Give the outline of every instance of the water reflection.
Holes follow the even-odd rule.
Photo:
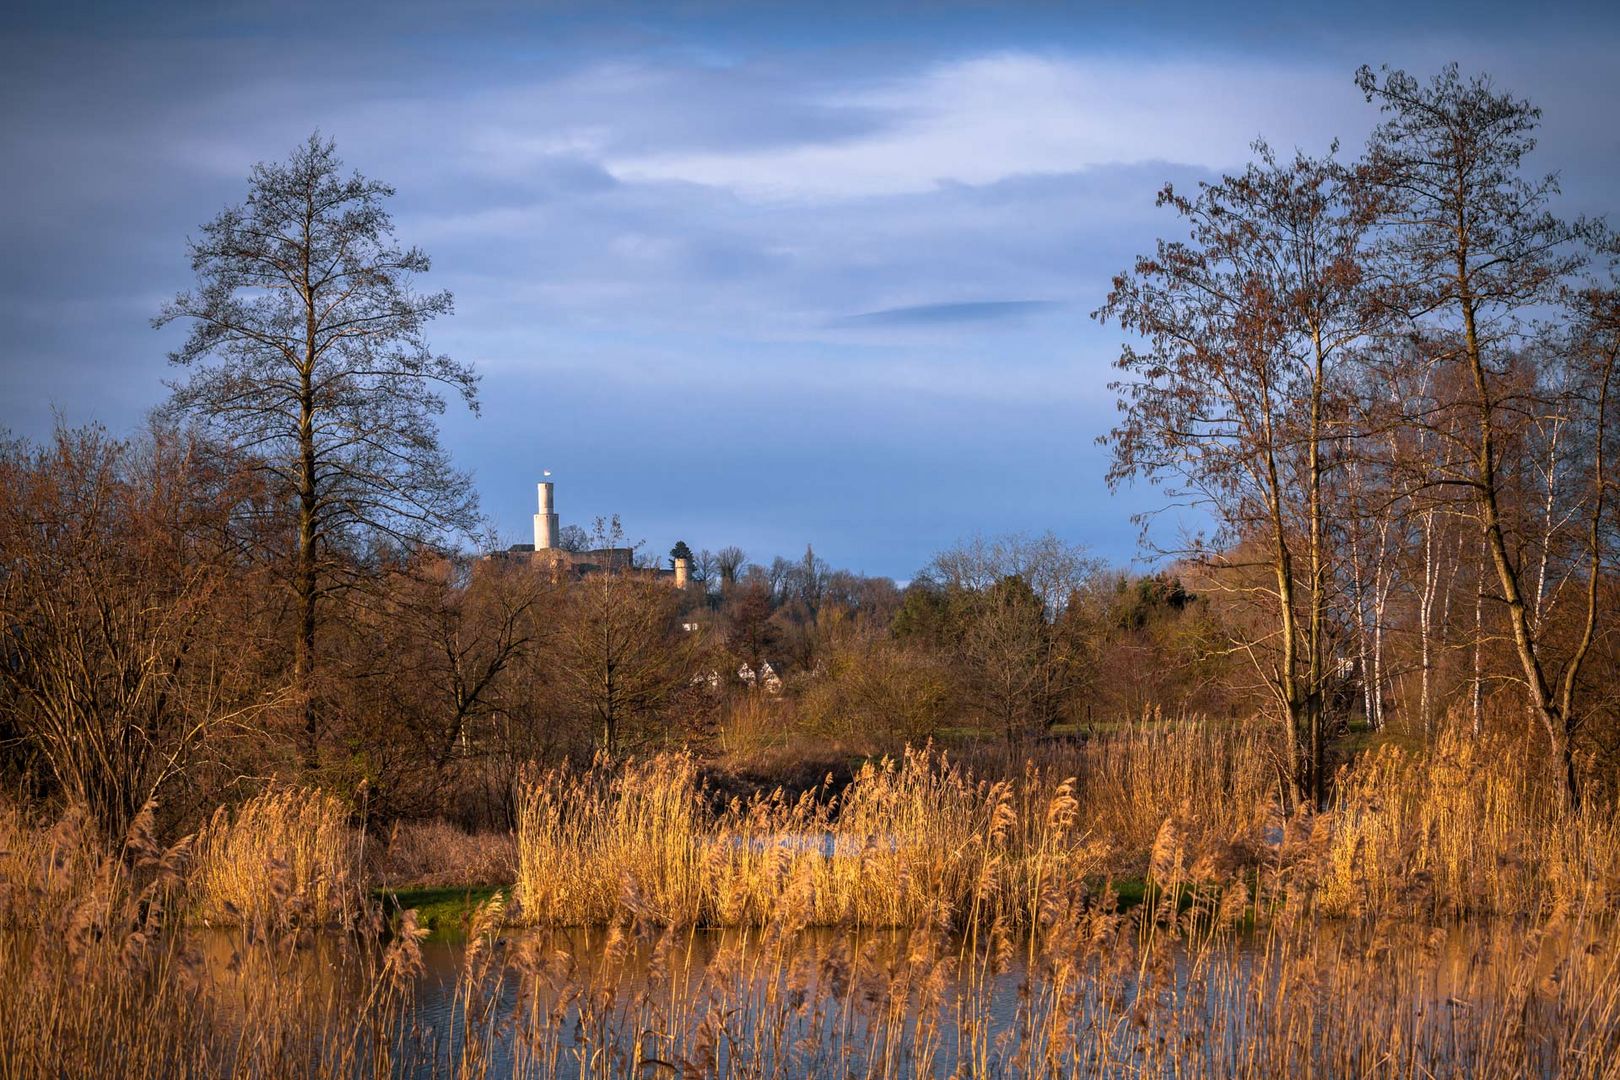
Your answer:
[[[1326,924],[1302,930],[1202,935],[1144,919],[1117,917],[1050,926],[1034,938],[952,936],[918,931],[764,930],[535,930],[470,941],[423,943],[422,967],[391,1026],[392,1071],[411,1076],[940,1076],[1161,1075],[1297,1074],[1342,1075],[1386,1071],[1392,1061],[1422,1062],[1432,1072],[1472,1076],[1482,1064],[1514,1059],[1519,1075],[1560,1075],[1586,1020],[1565,1006],[1587,995],[1612,1001],[1615,959],[1571,964],[1599,956],[1602,940],[1503,924],[1462,924],[1440,929],[1397,924]],[[218,934],[206,939],[204,965],[218,1001],[239,1003],[234,1022],[251,1023],[266,980],[298,980],[303,1002],[329,1013],[340,1031],[343,1015],[377,992],[382,952],[336,936],[314,938],[293,950],[247,948],[238,935]],[[1586,1030],[1603,1047],[1616,1038],[1611,1017],[1606,1030]]]
[[[564,1076],[722,1072],[741,1060],[759,1075],[1019,1075],[1169,1068],[1185,1053],[1207,1061],[1241,1062],[1249,1048],[1289,1038],[1378,1042],[1376,1026],[1403,1017],[1410,1037],[1452,1028],[1491,1008],[1498,987],[1481,973],[1514,952],[1512,927],[1373,928],[1333,925],[1317,930],[1308,949],[1263,933],[1186,941],[1150,924],[1120,921],[1113,939],[1096,944],[966,940],[922,933],[807,930],[789,936],[733,930],[689,930],[642,938],[598,930],[547,931],[509,937],[498,948],[552,965],[549,977],[503,981],[491,998],[469,1005],[465,996],[466,945],[432,945],[416,998],[419,1022],[451,1037],[434,1045],[437,1068],[462,1057],[469,1016],[492,1037],[480,1050],[500,1074],[514,1069]],[[1545,978],[1556,966],[1562,943],[1518,941],[1530,958],[1530,978]],[[1465,1066],[1469,1051],[1436,1038],[1431,1061]]]

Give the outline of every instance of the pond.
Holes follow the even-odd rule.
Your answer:
[[[932,932],[756,931],[527,931],[488,942],[426,942],[405,1033],[409,1075],[658,1076],[1180,1076],[1385,1074],[1414,1064],[1437,1075],[1560,1075],[1594,1047],[1614,1051],[1616,1017],[1582,1017],[1548,979],[1608,978],[1605,1000],[1613,1000],[1613,960],[1577,972],[1566,960],[1592,944],[1500,925],[1329,927],[1300,932],[1190,934],[1146,920],[1088,916],[1048,927],[1044,939],[997,937],[976,942]]]

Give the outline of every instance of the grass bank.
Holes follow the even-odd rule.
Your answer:
[[[406,911],[414,911],[417,925],[428,932],[430,938],[440,940],[466,939],[480,910],[496,898],[505,900],[510,891],[510,886],[486,885],[476,887],[454,886],[415,886],[376,889],[373,895],[386,918],[396,926]]]

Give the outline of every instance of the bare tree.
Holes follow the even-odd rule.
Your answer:
[[[658,734],[658,722],[693,684],[699,641],[677,628],[680,594],[665,582],[637,569],[605,569],[592,573],[570,587],[558,619],[549,657],[564,710],[591,724],[600,735],[599,747],[608,754],[620,752],[629,736],[645,739]],[[597,522],[594,539],[598,549],[623,546],[623,531],[616,519]]]
[[[393,189],[355,174],[344,178],[333,143],[314,135],[282,164],[257,164],[250,174],[248,199],[211,220],[188,246],[199,286],[162,307],[154,325],[185,320],[192,330],[170,360],[193,371],[174,388],[170,409],[201,420],[236,447],[254,455],[297,506],[297,537],[293,585],[299,608],[294,679],[303,700],[303,751],[311,768],[318,763],[318,721],[312,682],[317,660],[317,629],[322,598],[333,588],[325,555],[370,532],[413,541],[443,530],[469,531],[476,521],[473,488],[451,466],[438,441],[434,419],[446,406],[435,387],[445,387],[476,411],[476,378],[470,368],[431,351],[423,335],[427,323],[453,309],[449,293],[418,294],[413,279],[430,268],[425,253],[396,245],[385,203]]]
[[[1063,646],[1067,643],[1056,633],[1039,596],[1020,576],[1010,575],[982,590],[960,593],[957,601],[965,611],[958,655],[966,688],[982,719],[1000,731],[1011,746],[1050,728],[1060,718],[1062,705],[1079,667]]]
[[[732,659],[750,672],[749,684],[756,693],[762,693],[765,685],[764,667],[781,640],[781,629],[773,620],[772,594],[768,584],[762,580],[743,582],[729,592],[721,611],[725,624],[725,645]]]
[[[1345,590],[1356,640],[1357,664],[1360,675],[1365,720],[1376,730],[1384,725],[1384,630],[1386,626],[1386,610],[1396,563],[1391,547],[1396,502],[1389,497],[1388,463],[1371,459],[1370,455],[1351,455],[1346,461],[1342,490],[1345,501]]]
[[[458,774],[460,763],[484,757],[510,669],[527,661],[537,642],[535,608],[550,585],[547,576],[505,560],[474,560],[418,550],[360,589],[344,627],[352,650],[346,673],[355,690],[362,731],[375,733],[359,753],[374,760],[375,806],[382,810],[443,809],[442,789]]]
[[[1197,548],[1190,553],[1214,568],[1224,561],[1218,551],[1248,541],[1270,576],[1275,627],[1259,639],[1233,642],[1253,659],[1279,707],[1292,757],[1281,769],[1284,793],[1322,799],[1325,782],[1323,692],[1327,677],[1329,572],[1324,482],[1331,443],[1343,437],[1329,417],[1330,368],[1365,336],[1369,326],[1363,301],[1362,256],[1369,215],[1354,173],[1329,160],[1278,161],[1264,144],[1256,145],[1260,161],[1188,198],[1166,186],[1158,201],[1174,208],[1191,227],[1188,241],[1160,242],[1155,256],[1139,258],[1132,272],[1120,275],[1098,316],[1145,338],[1144,350],[1127,345],[1119,358],[1122,419],[1107,439],[1114,451],[1111,485],[1137,477],[1182,482],[1170,494],[1213,511],[1220,526],[1216,550]]]
[[[590,533],[578,525],[570,524],[562,527],[559,532],[558,545],[562,550],[576,553],[583,552],[589,549],[591,541]]]
[[[1017,576],[1039,597],[1048,618],[1055,618],[1073,593],[1086,588],[1101,576],[1101,563],[1079,546],[1068,544],[1051,532],[1036,536],[1017,534],[994,537],[976,536],[936,555],[923,573],[946,587],[983,592],[1009,576]]]
[[[1358,71],[1357,83],[1387,116],[1370,141],[1369,155],[1376,177],[1390,203],[1385,216],[1382,272],[1389,304],[1435,340],[1451,343],[1444,359],[1463,373],[1459,402],[1471,417],[1468,439],[1430,482],[1463,488],[1473,502],[1499,595],[1523,678],[1563,776],[1560,782],[1570,802],[1580,803],[1580,787],[1573,751],[1575,692],[1588,649],[1581,644],[1555,660],[1549,637],[1534,618],[1529,577],[1507,501],[1505,435],[1517,415],[1543,407],[1517,376],[1514,363],[1531,336],[1530,315],[1554,302],[1583,259],[1571,246],[1577,232],[1548,212],[1557,179],[1526,180],[1521,165],[1533,147],[1539,109],[1494,89],[1487,78],[1463,79],[1454,64],[1426,84],[1401,71]],[[1590,399],[1600,448],[1606,421],[1606,374],[1602,391]],[[1601,478],[1589,499],[1595,521],[1602,516]],[[1592,551],[1593,575],[1598,573],[1599,554]]]
[[[746,561],[746,553],[736,546],[728,546],[715,553],[715,566],[720,578],[722,587],[729,587],[737,582],[742,568]]]
[[[964,697],[977,718],[1014,744],[1048,729],[1062,718],[1064,707],[1083,681],[1082,636],[1066,632],[1079,624],[1065,618],[1072,599],[1097,588],[1104,576],[1101,563],[1081,548],[1048,533],[1041,535],[976,536],[936,555],[919,576],[919,586],[908,592],[907,613],[895,618],[899,637],[928,642],[954,666]]]
[[[693,556],[689,569],[690,577],[695,584],[699,585],[704,593],[709,593],[717,582],[719,576],[715,554],[707,549],[702,549]]]

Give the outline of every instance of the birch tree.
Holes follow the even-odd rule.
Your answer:
[[[1533,619],[1532,575],[1508,503],[1506,429],[1540,403],[1519,389],[1513,367],[1532,334],[1531,317],[1557,302],[1583,260],[1572,247],[1578,232],[1549,212],[1557,187],[1556,177],[1528,178],[1523,169],[1541,113],[1529,103],[1496,90],[1487,78],[1464,79],[1453,64],[1426,84],[1401,71],[1358,71],[1357,84],[1386,115],[1368,145],[1373,175],[1388,200],[1380,262],[1390,306],[1434,340],[1448,343],[1443,359],[1460,371],[1458,404],[1469,416],[1467,452],[1431,480],[1465,490],[1475,509],[1496,589],[1490,600],[1503,608],[1524,683],[1549,741],[1567,800],[1579,804],[1580,787],[1572,742],[1576,688],[1589,645],[1584,643],[1558,657],[1546,627]],[[1607,397],[1599,393],[1586,401],[1600,447],[1607,418]],[[1603,483],[1600,470],[1590,504],[1601,519]],[[1594,543],[1592,575],[1599,574],[1600,555]]]

